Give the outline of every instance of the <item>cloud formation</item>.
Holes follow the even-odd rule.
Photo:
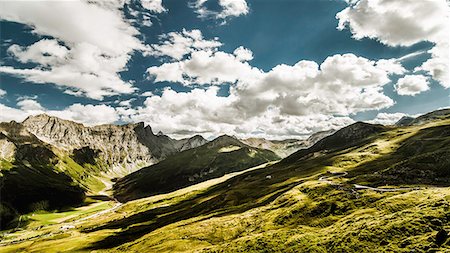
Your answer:
[[[64,89],[68,93],[101,100],[105,96],[127,93],[131,93],[135,90],[131,83],[122,80],[118,72],[124,71],[133,51],[146,51],[145,47],[136,36],[140,33],[125,18],[120,10],[127,1],[78,1],[65,1],[33,2],[12,1],[0,2],[0,19],[24,24],[32,28],[33,33],[52,37],[55,39],[43,39],[27,46],[12,45],[7,51],[20,62],[30,62],[38,65],[33,68],[22,69],[9,66],[0,66],[0,73],[20,76],[28,81],[38,83],[52,83]],[[163,11],[161,1],[143,1],[142,5],[157,12]]]
[[[410,115],[403,113],[378,113],[374,119],[367,122],[374,124],[391,125],[392,125],[399,121],[402,117],[409,116],[411,116]]]
[[[434,79],[438,81],[446,88],[450,88],[449,71],[449,32],[450,20],[449,16],[450,10],[447,0],[424,1],[406,0],[395,1],[387,0],[357,0],[349,2],[349,6],[342,11],[337,13],[336,17],[339,21],[338,29],[342,30],[348,27],[356,39],[368,38],[375,39],[388,46],[409,46],[422,41],[429,41],[436,45],[428,52],[433,56],[415,71],[423,70],[428,72]]]
[[[422,75],[406,75],[398,80],[396,84],[395,83],[395,88],[396,92],[400,95],[405,95],[414,96],[422,92],[429,90],[429,82],[427,77]]]
[[[199,18],[212,18],[222,20],[224,20],[230,17],[237,17],[243,15],[249,14],[249,8],[246,0],[215,0],[221,8],[221,11],[210,10],[205,6],[206,2],[210,1],[212,0],[195,0],[190,6],[195,9],[195,11],[198,15]]]
[[[1,104],[0,105],[0,120],[1,122],[14,120],[20,122],[30,115],[35,115],[44,113],[64,119],[74,121],[88,125],[97,125],[101,124],[114,123],[119,120],[120,117],[115,108],[107,105],[91,105],[93,104],[84,105],[76,103],[61,110],[49,110],[40,105],[36,100],[27,98],[20,100],[17,104],[18,108],[14,108]]]
[[[215,51],[218,47],[222,46],[222,43],[218,41],[218,38],[214,38],[213,40],[205,40],[200,30],[196,29],[190,30],[183,29],[182,32],[172,32],[165,34],[160,35],[159,38],[162,42],[158,44],[152,44],[146,53],[148,55],[159,57],[165,56],[170,58],[174,60],[181,60],[185,56],[195,51],[202,50],[210,50]]]

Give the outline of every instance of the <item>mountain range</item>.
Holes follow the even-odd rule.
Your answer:
[[[338,130],[319,133],[305,140],[270,141],[257,138],[242,140],[224,134],[209,142],[198,136],[182,140],[174,140],[162,134],[153,134],[149,126],[134,124],[119,126],[107,125],[91,127],[43,115],[31,117],[21,123],[1,123],[0,145],[2,182],[2,227],[21,226],[24,231],[8,230],[1,243],[0,252],[74,252],[234,252],[412,252],[450,252],[450,204],[450,110],[443,109],[410,119],[405,118],[390,126],[357,122]],[[90,194],[105,194],[107,179],[113,179],[112,194],[109,200],[95,201]],[[136,165],[143,168],[126,170]],[[66,206],[74,208],[64,212]],[[141,151],[150,156],[139,155]]]

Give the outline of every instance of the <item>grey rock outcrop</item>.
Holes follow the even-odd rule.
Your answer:
[[[22,124],[25,129],[32,133],[43,142],[48,143],[60,149],[71,152],[85,148],[89,148],[98,153],[98,159],[100,159],[105,171],[113,170],[120,174],[126,174],[143,166],[149,165],[162,160],[169,155],[183,150],[202,145],[205,141],[200,135],[194,139],[175,140],[161,133],[155,135],[150,126],[145,126],[143,122],[123,125],[113,125],[111,124],[88,127],[82,124],[46,115],[45,114],[35,116],[31,116],[24,120]],[[124,172],[119,168],[125,168]]]

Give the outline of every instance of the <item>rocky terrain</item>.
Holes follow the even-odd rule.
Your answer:
[[[250,146],[258,148],[266,149],[270,150],[274,152],[279,156],[283,158],[286,157],[300,149],[304,149],[311,146],[321,139],[337,131],[332,129],[333,130],[321,131],[312,134],[311,136],[304,140],[293,139],[279,140],[269,140],[262,138],[253,138],[241,139],[242,142]]]
[[[154,134],[150,126],[146,126],[142,123],[119,125],[102,125],[90,127],[77,123],[42,114],[43,115],[32,116],[28,118],[22,123],[25,128],[41,140],[54,146],[70,153],[79,152],[88,152],[95,155],[94,159],[98,159],[98,164],[108,173],[123,176],[143,166],[155,163],[174,153],[198,146],[202,145],[207,142],[204,138],[198,135],[188,139],[176,140],[169,137],[163,134]]]

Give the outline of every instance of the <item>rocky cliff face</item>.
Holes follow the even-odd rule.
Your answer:
[[[77,123],[42,114],[43,115],[32,116],[26,119],[22,124],[28,131],[32,133],[41,140],[67,152],[72,153],[75,151],[88,153],[96,157],[90,157],[96,159],[106,172],[113,170],[116,174],[123,175],[135,170],[139,166],[149,165],[159,161],[171,154],[187,149],[201,145],[207,141],[200,136],[197,136],[193,139],[175,140],[163,134],[154,134],[150,126],[144,126],[144,123],[129,124],[123,125],[102,125],[90,127]]]

